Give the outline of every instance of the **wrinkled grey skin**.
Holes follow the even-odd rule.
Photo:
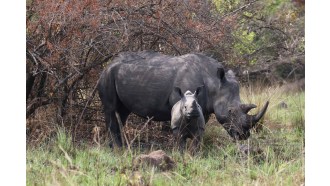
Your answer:
[[[182,153],[186,146],[186,139],[190,137],[193,141],[193,152],[195,152],[199,149],[202,136],[204,132],[205,121],[203,114],[202,109],[198,103],[197,97],[203,87],[198,87],[195,93],[191,93],[188,89],[183,95],[179,87],[175,87],[174,91],[178,92],[181,98],[172,108],[171,113],[171,126],[175,140],[178,143],[180,152]]]
[[[232,138],[236,140],[243,140],[248,138],[250,134],[249,130],[256,124],[266,111],[268,106],[268,101],[258,114],[254,115],[247,115],[248,111],[257,106],[252,104],[248,105],[241,103],[239,95],[239,86],[232,72],[225,73],[223,66],[218,61],[201,54],[188,54],[181,56],[169,56],[154,52],[125,52],[118,55],[109,66],[105,69],[101,75],[98,86],[99,95],[103,104],[104,108],[106,124],[109,129],[115,145],[121,147],[122,143],[119,126],[115,113],[118,113],[123,124],[124,124],[129,114],[132,112],[142,117],[152,117],[157,121],[169,121],[171,118],[171,109],[176,102],[180,100],[180,96],[174,91],[174,87],[179,87],[183,93],[189,90],[195,90],[202,85],[204,87],[197,97],[198,102],[204,114],[205,122],[207,122],[210,114],[214,113],[217,119],[223,126]]]

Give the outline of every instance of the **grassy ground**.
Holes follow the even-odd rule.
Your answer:
[[[137,185],[141,184],[148,185],[300,185],[304,184],[305,174],[304,155],[304,114],[305,96],[304,92],[291,93],[279,88],[271,88],[267,89],[253,88],[253,93],[250,88],[241,89],[241,96],[244,103],[255,103],[261,107],[265,100],[270,100],[269,108],[258,131],[254,131],[250,139],[240,143],[261,150],[257,153],[250,153],[244,156],[237,148],[238,144],[235,144],[221,126],[211,119],[207,126],[204,139],[202,152],[193,157],[186,153],[182,158],[178,152],[169,148],[163,148],[178,164],[173,170],[163,172],[152,167],[144,167],[133,171],[132,164],[132,159],[139,154],[152,150],[135,148],[123,151],[112,151],[105,142],[98,146],[81,142],[78,147],[74,148],[69,135],[63,129],[59,129],[56,136],[41,144],[27,147],[26,168],[27,185]]]

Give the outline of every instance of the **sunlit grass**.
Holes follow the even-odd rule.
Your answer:
[[[304,130],[305,116],[305,92],[287,92],[283,89],[279,87],[270,87],[265,89],[257,86],[253,87],[247,88],[242,88],[241,93],[241,98],[244,103],[252,103],[257,104],[258,108],[251,111],[252,114],[258,112],[262,107],[265,103],[266,100],[270,101],[268,109],[264,117],[264,121],[274,127],[277,126],[280,128],[294,128],[302,131]],[[267,127],[267,125],[264,126]]]

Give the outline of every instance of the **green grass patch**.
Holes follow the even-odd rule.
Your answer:
[[[253,131],[250,139],[239,143],[252,146],[261,149],[261,153],[244,155],[238,149],[237,144],[232,141],[224,129],[218,123],[208,123],[204,137],[202,152],[193,157],[186,152],[183,157],[175,150],[164,148],[167,154],[172,157],[177,164],[175,169],[163,172],[152,167],[141,167],[136,170],[132,169],[132,159],[144,151],[139,149],[116,151],[110,149],[107,145],[102,143],[100,147],[89,145],[83,142],[74,147],[71,141],[71,134],[60,128],[55,137],[40,145],[27,147],[26,168],[27,185],[147,185],[300,185],[304,184],[305,175],[304,170],[305,163],[304,154],[304,102],[305,96],[304,92],[294,93],[285,92],[278,88],[252,90],[246,89],[240,90],[243,103],[256,103],[260,109],[266,100],[270,101],[269,108],[263,120],[263,129],[258,132]],[[278,106],[283,101],[288,107]]]

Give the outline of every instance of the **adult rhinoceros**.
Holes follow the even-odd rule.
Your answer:
[[[154,52],[125,52],[119,54],[107,68],[102,72],[98,86],[99,95],[104,106],[105,118],[107,127],[110,128],[110,134],[115,144],[120,147],[122,146],[121,134],[119,124],[115,113],[117,112],[123,124],[131,112],[143,117],[153,117],[153,120],[160,121],[169,121],[171,118],[171,108],[181,97],[174,91],[174,87],[179,87],[183,93],[189,90],[195,90],[199,87],[204,86],[198,97],[198,102],[202,108],[205,120],[207,121],[211,113],[214,113],[217,119],[223,126],[232,138],[240,140],[246,140],[250,135],[249,130],[256,124],[265,113],[268,106],[268,101],[258,114],[254,115],[248,115],[249,110],[256,107],[254,104],[242,104],[240,100],[239,91],[239,85],[231,71],[225,72],[223,66],[215,60],[202,54],[188,54],[180,56],[169,56]]]

